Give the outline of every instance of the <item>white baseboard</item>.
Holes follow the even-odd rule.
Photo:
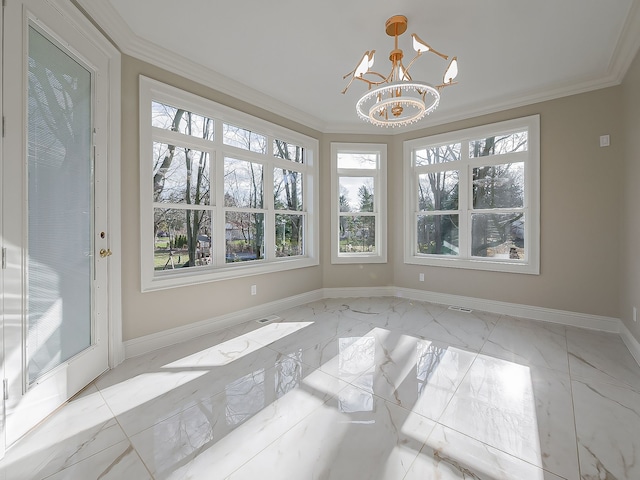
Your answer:
[[[144,354],[154,350],[182,342],[263,316],[276,313],[283,310],[326,298],[344,298],[392,296],[446,305],[453,305],[493,313],[518,317],[619,334],[640,365],[640,344],[622,322],[615,318],[497,301],[390,286],[378,287],[326,288],[286,298],[255,307],[250,308],[149,335],[124,342],[125,357],[128,358]]]
[[[627,327],[623,322],[620,322],[621,326],[620,331],[620,335],[623,341],[638,364],[640,365],[640,342],[635,338]]]
[[[447,305],[453,305],[493,313],[518,317],[607,332],[614,333],[620,333],[620,320],[616,318],[566,311],[526,305],[495,301],[419,290],[402,288],[396,288],[396,296],[422,301]]]
[[[208,319],[187,325],[140,337],[124,342],[125,357],[129,358],[137,356],[165,347],[186,341],[236,325],[290,308],[306,304],[323,298],[323,290],[316,290],[258,306]]]
[[[489,300],[420,290],[396,287],[354,287],[350,288],[323,288],[324,298],[341,298],[387,296],[392,296],[445,305],[453,305],[493,313],[518,317],[607,332],[620,333],[620,321],[616,318],[579,313]]]
[[[360,287],[338,288],[326,288],[322,289],[324,298],[345,298],[368,297],[396,296],[397,287]]]

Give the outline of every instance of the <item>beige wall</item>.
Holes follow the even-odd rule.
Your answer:
[[[540,114],[541,136],[541,260],[540,275],[527,275],[432,267],[404,265],[402,257],[402,179],[399,175],[391,178],[389,210],[398,214],[391,215],[390,232],[395,235],[394,282],[396,286],[605,316],[618,317],[618,260],[620,222],[618,205],[621,198],[619,176],[612,173],[621,169],[621,153],[620,88],[611,88],[568,97],[398,136],[394,140],[389,167],[401,170],[402,142],[408,139],[536,114]],[[599,137],[603,134],[611,134],[612,147],[599,148]],[[425,282],[418,282],[419,272],[425,272]]]
[[[640,153],[638,146],[638,139],[640,135],[640,53],[635,59],[624,80],[622,87],[623,114],[624,136],[622,140],[624,147],[624,163],[620,175],[620,181],[624,194],[622,203],[623,211],[621,226],[622,236],[620,275],[621,294],[619,316],[638,341],[640,341],[640,323],[632,321],[632,310],[634,306],[640,309]]]
[[[122,281],[123,341],[188,324],[321,288],[322,277],[321,266],[272,274],[255,276],[153,292],[141,293],[140,282],[140,239],[139,170],[138,79],[140,74],[169,84],[310,136],[320,138],[318,132],[195,83],[127,56],[123,54],[122,62]],[[250,287],[254,283],[257,287],[257,296],[250,296]]]
[[[638,263],[629,265],[621,283],[619,255],[622,245],[631,250],[630,240],[640,231],[640,218],[633,222],[627,217],[626,243],[619,238],[623,224],[618,207],[624,195],[620,176],[611,173],[627,167],[627,192],[629,204],[638,204],[639,189],[632,188],[631,174],[640,179],[640,164],[623,160],[623,120],[621,116],[623,97],[637,106],[629,111],[632,121],[627,131],[640,127],[640,96],[627,85],[640,77],[638,60],[625,86],[595,91],[401,135],[347,135],[323,134],[125,55],[122,66],[123,121],[122,128],[122,166],[123,294],[123,338],[127,340],[321,288],[396,286],[619,318],[632,298],[629,292],[621,303],[619,291],[622,282],[637,286],[640,282]],[[138,120],[138,77],[140,73],[310,136],[320,139],[320,266],[294,271],[217,282],[144,294],[140,292]],[[540,113],[541,115],[541,274],[536,276],[407,265],[403,263],[403,169],[402,144],[404,140]],[[388,143],[388,263],[380,265],[332,265],[330,259],[330,142]],[[611,134],[612,146],[600,149],[598,139],[603,134]],[[628,287],[625,291],[635,290],[635,303],[640,304],[639,289]],[[258,296],[249,296],[251,284],[257,284]],[[426,273],[425,282],[418,282],[418,273]]]
[[[320,146],[321,170],[320,180],[321,184],[320,192],[321,214],[321,260],[323,264],[323,286],[327,288],[364,287],[389,286],[393,285],[393,260],[391,252],[395,248],[392,242],[388,244],[388,264],[345,264],[335,265],[331,264],[331,157],[331,143],[335,142],[342,143],[367,143],[388,144],[392,141],[392,136],[378,135],[333,135],[325,134]],[[387,155],[389,156],[389,145]]]
[[[388,143],[388,227],[389,265],[330,265],[330,211],[324,208],[322,219],[323,287],[382,286],[389,285],[605,316],[618,317],[618,264],[620,217],[616,206],[621,198],[620,179],[610,173],[612,168],[620,170],[622,146],[619,140],[622,133],[620,88],[611,88],[542,103],[437,127],[394,136],[372,136],[325,135],[321,144],[323,208],[330,200],[330,142]],[[541,116],[541,275],[526,275],[407,265],[403,261],[403,141],[436,134],[536,114]],[[611,134],[612,144],[609,148],[599,148],[599,135]],[[425,282],[418,282],[419,273],[425,273]]]

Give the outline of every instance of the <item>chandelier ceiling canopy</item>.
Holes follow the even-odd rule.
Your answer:
[[[441,84],[434,86],[424,82],[412,80],[409,70],[414,63],[424,52],[430,52],[448,61],[449,57],[433,49],[415,34],[411,35],[416,55],[405,68],[403,61],[403,52],[398,46],[398,37],[407,30],[407,18],[400,14],[387,19],[385,32],[394,38],[395,45],[389,56],[392,65],[390,73],[386,76],[373,70],[375,50],[365,52],[355,69],[344,76],[343,79],[351,77],[350,81],[342,92],[344,95],[355,79],[368,84],[368,91],[356,102],[356,110],[359,117],[377,126],[392,127],[401,127],[418,121],[435,110],[440,100],[440,92],[444,87],[453,85],[458,72],[457,58],[453,57],[446,68]]]

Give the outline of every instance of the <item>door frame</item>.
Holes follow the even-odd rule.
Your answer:
[[[88,42],[106,58],[107,68],[101,71],[102,81],[106,84],[107,96],[106,105],[100,105],[106,116],[105,141],[100,142],[95,154],[96,158],[106,159],[106,211],[101,214],[106,222],[107,244],[112,253],[107,264],[106,305],[104,309],[106,316],[106,338],[108,353],[108,368],[113,368],[124,360],[124,349],[122,339],[121,293],[121,272],[120,173],[120,88],[121,78],[120,53],[81,12],[66,0],[43,0],[47,7],[50,7],[67,22]],[[0,354],[2,379],[8,378],[7,364],[4,350],[5,310],[5,288],[1,289],[0,325]],[[4,453],[4,448],[18,439],[7,437],[5,399],[4,391],[0,413],[0,458]],[[6,33],[5,22],[8,21],[3,4],[1,33],[3,47],[6,43]],[[0,207],[8,204],[4,199],[4,182],[0,186]],[[22,0],[6,0],[12,3],[11,8],[23,8]],[[2,248],[6,248],[5,227],[3,223],[1,232]],[[3,114],[3,128],[5,120],[5,103],[0,94],[0,104]],[[0,180],[4,181],[6,175],[4,158]],[[6,81],[4,71],[0,70],[4,93]],[[3,269],[0,281],[0,285],[4,286],[5,277]],[[0,155],[4,155],[4,139],[2,139]],[[23,87],[14,95],[24,96]],[[3,260],[11,258],[8,254],[5,258],[3,249]],[[19,132],[25,127],[18,125]],[[10,119],[6,123],[9,131]],[[20,300],[24,302],[24,291]],[[4,47],[0,54],[4,57]]]

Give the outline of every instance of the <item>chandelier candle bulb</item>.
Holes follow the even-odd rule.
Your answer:
[[[356,102],[356,111],[359,117],[377,126],[392,127],[400,127],[412,124],[428,115],[438,107],[440,99],[440,90],[447,86],[453,85],[458,72],[457,57],[453,57],[447,67],[443,76],[443,82],[439,85],[433,86],[427,83],[413,80],[409,71],[414,62],[425,52],[430,52],[446,60],[450,57],[435,50],[415,34],[412,34],[413,47],[417,54],[406,67],[402,64],[403,51],[398,48],[398,37],[407,30],[407,18],[400,14],[387,19],[385,32],[394,38],[394,48],[388,57],[392,64],[391,72],[386,76],[372,70],[375,50],[365,52],[355,69],[342,78],[352,77],[342,92],[344,94],[355,80],[364,81],[370,89]]]

